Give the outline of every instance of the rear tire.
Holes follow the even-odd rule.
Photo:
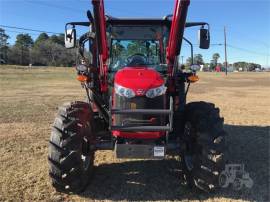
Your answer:
[[[93,144],[94,136],[91,126],[92,118],[92,111],[89,104],[84,102],[72,102],[59,107],[58,113],[53,124],[51,136],[49,143],[49,154],[48,158],[49,162],[49,174],[52,180],[52,184],[57,191],[69,193],[78,193],[84,190],[88,183],[90,175],[92,174],[93,170],[94,151],[89,147]]]
[[[184,148],[181,152],[181,158],[182,166],[187,184],[191,187],[196,187],[204,191],[209,192],[219,187],[219,176],[224,167],[225,136],[226,134],[223,128],[224,119],[220,117],[218,108],[215,108],[214,104],[203,102],[194,102],[186,105],[185,110],[185,115],[184,130],[182,140],[184,143]]]

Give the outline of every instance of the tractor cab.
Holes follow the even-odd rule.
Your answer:
[[[152,68],[159,72],[166,71],[166,69],[164,66],[166,63],[166,52],[165,47],[166,47],[169,34],[169,27],[164,23],[167,21],[155,19],[150,20],[130,19],[108,19],[107,33],[109,33],[110,62],[109,69],[111,72],[115,72],[125,67],[141,67]]]

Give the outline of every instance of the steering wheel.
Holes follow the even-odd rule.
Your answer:
[[[144,54],[138,53],[136,53],[130,56],[126,59],[128,64],[128,65],[132,66],[141,65],[145,65],[147,62],[147,58]]]

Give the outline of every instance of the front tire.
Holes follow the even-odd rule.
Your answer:
[[[214,104],[203,102],[194,102],[186,105],[185,112],[184,132],[181,140],[184,142],[184,148],[181,153],[181,160],[185,178],[187,183],[191,188],[196,187],[204,191],[209,192],[219,187],[219,176],[224,167],[225,136],[225,132],[223,128],[224,119],[220,117],[218,108],[215,108]]]
[[[94,139],[94,135],[91,128],[92,116],[92,111],[89,104],[84,102],[71,102],[59,107],[58,113],[56,117],[52,128],[51,137],[49,143],[49,154],[48,158],[49,162],[49,174],[52,180],[52,184],[58,192],[67,192],[78,193],[84,190],[88,183],[90,175],[92,174],[93,170],[94,151],[90,147]]]

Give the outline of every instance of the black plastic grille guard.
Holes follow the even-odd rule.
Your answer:
[[[172,129],[173,121],[173,100],[171,96],[170,99],[170,109],[121,109],[112,109],[112,98],[110,97],[109,123],[110,129],[111,130],[125,131],[132,132],[150,132],[167,131],[171,132],[173,128]],[[168,115],[169,117],[169,122],[167,125],[163,126],[157,125],[159,126],[128,126],[116,125],[112,125],[112,115],[115,114],[127,114],[131,115],[136,114],[142,114],[161,115]]]

